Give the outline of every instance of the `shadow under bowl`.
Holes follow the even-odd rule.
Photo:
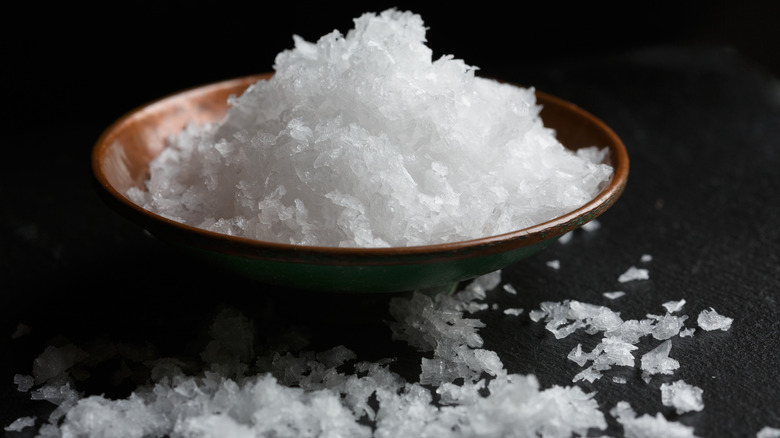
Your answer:
[[[629,162],[625,147],[617,135],[600,120],[573,104],[541,92],[536,92],[544,124],[556,131],[558,140],[568,149],[596,146],[609,148],[607,161],[615,169],[611,180],[595,198],[578,209],[538,225],[504,234],[459,242],[424,246],[381,248],[349,248],[306,246],[261,241],[211,232],[168,219],[144,209],[130,200],[125,194],[132,187],[143,188],[149,173],[149,164],[165,146],[166,138],[181,131],[188,122],[202,123],[222,120],[228,108],[227,100],[230,95],[239,95],[253,82],[270,78],[271,72],[223,81],[172,94],[131,111],[109,126],[94,145],[91,158],[93,175],[100,195],[116,211],[160,239],[204,260],[210,265],[247,278],[286,288],[333,292],[366,293],[396,292],[416,290],[446,290],[461,282],[505,267],[542,250],[562,236],[599,216],[615,203],[624,190],[627,181]]]

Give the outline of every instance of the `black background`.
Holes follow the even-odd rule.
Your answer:
[[[660,303],[685,298],[690,317],[711,306],[736,319],[732,331],[680,339],[671,355],[682,363],[676,376],[705,389],[705,411],[678,417],[661,405],[657,392],[661,379],[647,385],[632,373],[625,388],[602,382],[584,387],[599,391],[605,411],[618,400],[629,400],[640,414],[660,412],[694,427],[700,436],[753,436],[762,426],[780,427],[780,324],[780,213],[780,126],[778,8],[776,1],[623,4],[619,7],[556,3],[507,5],[485,2],[443,8],[412,3],[325,3],[141,2],[107,6],[37,5],[5,10],[2,45],[3,165],[0,180],[0,273],[2,358],[0,421],[3,427],[21,415],[46,415],[50,405],[32,402],[12,385],[13,373],[29,373],[34,358],[59,336],[82,342],[101,337],[152,344],[160,354],[178,354],[197,348],[214,310],[227,303],[249,313],[269,335],[295,325],[310,334],[313,349],[347,344],[369,359],[398,355],[400,369],[413,379],[419,356],[389,339],[382,321],[383,299],[275,293],[262,286],[212,272],[163,245],[108,209],[97,197],[91,184],[89,152],[101,131],[122,114],[153,99],[194,85],[271,70],[276,53],[292,46],[292,33],[313,40],[335,29],[347,32],[356,16],[393,6],[419,13],[429,28],[428,41],[436,57],[450,53],[480,68],[480,74],[530,85],[578,104],[608,123],[626,144],[632,164],[626,194],[599,220],[603,228],[591,233],[578,232],[568,245],[559,245],[505,270],[505,279],[519,290],[517,298],[495,293],[489,299],[506,307],[535,308],[541,301],[571,299],[609,305],[629,319],[661,312]],[[564,358],[575,340],[557,341],[526,319],[511,320],[486,311],[485,347],[498,352],[510,372],[535,373],[543,386],[569,383],[579,367]],[[652,254],[650,280],[620,287],[614,280],[644,253]],[[112,387],[97,379],[88,390],[121,396],[132,387]],[[628,296],[608,303],[600,293],[623,287]],[[23,338],[10,338],[20,322],[33,330]],[[560,259],[560,271],[548,269],[545,260]],[[607,433],[620,437],[621,428],[612,422]]]

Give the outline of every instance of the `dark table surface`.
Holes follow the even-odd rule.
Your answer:
[[[578,230],[568,244],[555,244],[535,256],[504,269],[502,279],[517,288],[517,296],[493,291],[486,302],[526,309],[526,314],[513,319],[489,310],[474,314],[487,324],[481,331],[487,349],[497,352],[508,372],[537,375],[542,386],[569,385],[580,368],[565,357],[577,342],[588,342],[586,335],[558,340],[526,316],[542,302],[570,299],[608,306],[628,319],[662,312],[662,302],[685,299],[684,313],[692,318],[710,307],[735,320],[727,332],[698,332],[691,338],[676,338],[671,355],[681,363],[674,375],[643,382],[638,371],[625,374],[629,381],[621,386],[606,379],[576,384],[594,392],[605,413],[620,400],[629,401],[638,413],[658,414],[693,427],[701,437],[750,437],[766,426],[780,428],[780,82],[775,74],[728,46],[657,45],[586,56],[563,56],[526,65],[514,60],[494,64],[484,72],[516,83],[527,84],[577,104],[606,122],[625,142],[631,161],[629,183],[621,199],[599,219],[600,229],[588,232]],[[166,76],[144,78],[149,88],[127,83],[127,88],[93,90],[96,82],[103,87],[121,62],[106,58],[94,65],[93,78],[63,76],[52,70],[37,90],[29,84],[8,91],[25,113],[4,121],[4,163],[0,178],[0,355],[0,424],[4,427],[20,416],[46,417],[53,406],[17,390],[12,376],[31,373],[33,360],[48,345],[65,340],[79,344],[104,339],[152,348],[158,355],[186,355],[199,350],[215,311],[225,305],[244,310],[268,336],[294,326],[307,335],[310,349],[326,349],[343,343],[368,361],[394,355],[399,372],[413,380],[419,369],[419,352],[392,340],[384,319],[388,296],[346,297],[281,291],[215,272],[166,246],[108,208],[94,192],[89,165],[89,149],[110,121],[143,102],[200,83],[261,71],[212,72],[177,82]],[[659,384],[679,379],[704,389],[704,411],[678,415],[660,403]],[[83,391],[125,397],[137,382],[127,379],[118,385],[97,377],[84,383]],[[640,265],[640,256],[650,253],[649,280],[618,284],[617,277],[631,265]],[[608,416],[607,435],[622,436],[622,428]],[[621,289],[627,295],[612,302],[601,293]],[[6,431],[6,436],[33,436],[32,428],[20,433]],[[546,266],[549,260],[559,260],[560,270]],[[102,104],[100,108],[78,100],[87,98]]]

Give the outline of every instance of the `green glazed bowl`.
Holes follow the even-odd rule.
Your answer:
[[[453,243],[410,247],[378,248],[347,248],[304,246],[260,241],[211,232],[170,220],[146,210],[129,200],[125,194],[130,187],[142,188],[148,176],[150,161],[163,149],[166,137],[179,132],[189,122],[219,121],[227,112],[229,95],[240,95],[251,83],[271,77],[271,72],[214,83],[173,94],[133,110],[116,121],[102,133],[92,150],[92,170],[99,193],[111,207],[158,238],[230,273],[286,288],[333,292],[368,293],[395,292],[418,290],[448,290],[458,283],[505,267],[542,250],[562,236],[599,216],[615,203],[624,190],[628,175],[629,160],[624,145],[615,133],[601,121],[575,105],[541,92],[535,93],[542,108],[541,116],[546,126],[554,129],[563,145],[572,150],[595,145],[609,148],[608,161],[614,168],[612,179],[596,198],[576,210],[536,226],[500,235]]]

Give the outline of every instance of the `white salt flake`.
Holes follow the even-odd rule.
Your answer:
[[[571,231],[564,234],[559,237],[558,242],[561,244],[566,244],[570,242],[572,240],[573,236],[573,231]]]
[[[604,292],[603,295],[604,296],[609,299],[613,300],[624,296],[626,292],[622,291],[613,291],[611,292]]]
[[[759,430],[756,435],[756,438],[780,438],[780,428],[775,428],[768,426],[766,426]]]
[[[589,232],[595,231],[601,228],[601,223],[597,220],[594,219],[589,222],[587,222],[580,227],[584,230],[584,231]]]
[[[551,268],[556,270],[560,269],[560,261],[558,260],[550,260],[546,262],[546,265]]]
[[[36,421],[35,417],[26,416],[24,417],[20,417],[15,420],[10,424],[4,428],[5,431],[10,432],[20,432],[26,428],[34,426]]]
[[[647,263],[652,261],[653,260],[653,256],[649,254],[644,254],[640,257],[640,261],[644,263]]]
[[[660,412],[653,416],[646,414],[638,417],[628,402],[620,401],[611,411],[611,413],[623,427],[625,438],[649,438],[653,437],[676,438],[696,438],[693,428],[678,422],[667,420]]]
[[[704,404],[702,399],[703,391],[701,388],[691,385],[682,380],[679,380],[672,383],[663,383],[660,388],[662,401],[663,405],[675,408],[677,414],[681,414],[693,411],[700,411],[704,409]]]
[[[524,310],[520,308],[507,308],[503,310],[504,314],[510,315],[517,316],[523,313]]]
[[[621,283],[637,280],[644,280],[649,279],[649,270],[642,268],[638,268],[634,266],[630,266],[624,273],[619,276],[618,281]]]
[[[621,384],[626,384],[627,382],[627,380],[625,378],[617,376],[614,376],[612,380],[613,380],[614,383]]]
[[[35,384],[35,380],[32,376],[19,374],[14,374],[14,382],[17,386],[18,391],[22,392],[26,392],[30,390]]]
[[[666,340],[652,350],[644,354],[641,359],[641,369],[643,372],[643,377],[646,381],[651,376],[657,374],[673,374],[674,370],[678,369],[680,365],[678,361],[669,357],[669,355],[672,345],[671,340]]]
[[[680,300],[678,301],[671,301],[667,302],[662,305],[669,313],[673,313],[677,312],[682,309],[682,308],[686,302],[685,298]]]
[[[698,326],[705,330],[709,331],[716,330],[721,330],[726,331],[730,329],[733,319],[720,314],[712,308],[701,311],[697,319]]]
[[[512,284],[508,283],[505,283],[502,287],[504,291],[505,291],[510,294],[515,295],[517,295],[517,291]]]

